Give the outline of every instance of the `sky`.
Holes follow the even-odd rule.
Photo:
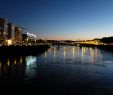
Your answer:
[[[18,25],[24,28],[26,28],[22,31],[32,33],[37,35],[37,38],[53,40],[85,40],[89,39],[100,38],[104,37],[113,36],[113,0],[0,0],[0,17],[3,18],[7,18],[9,22],[14,23],[12,24]]]

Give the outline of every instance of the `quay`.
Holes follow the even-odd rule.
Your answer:
[[[15,55],[13,56],[18,55],[36,55],[41,53],[47,50],[50,46],[46,44],[41,44],[43,45],[9,45],[11,46],[4,45],[0,46],[0,55],[6,55],[4,56],[11,55]]]
[[[80,44],[77,46],[82,47],[90,47],[95,48],[95,47],[103,50],[113,52],[113,45],[105,44],[107,45],[101,45],[89,44]]]
[[[108,51],[113,52],[113,44],[97,44],[83,43],[54,43],[51,45],[59,46],[57,47],[64,46],[76,46],[83,47],[87,47],[96,48],[94,47]]]

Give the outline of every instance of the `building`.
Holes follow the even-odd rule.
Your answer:
[[[22,37],[21,32],[22,34],[22,29],[19,27],[15,27],[15,34],[14,32],[15,39],[15,43],[18,44],[22,43]]]
[[[22,34],[22,40],[23,44],[34,44],[36,41],[36,35],[29,33],[24,33],[26,34]]]
[[[23,43],[27,43],[27,36],[28,38],[27,34],[22,34],[22,41]]]
[[[3,18],[0,18],[0,44],[5,44],[6,40],[7,30],[7,20]]]
[[[8,23],[7,28],[7,39],[11,39],[14,38],[14,25],[12,23]]]
[[[22,34],[22,28],[19,27],[11,23],[8,23],[7,19],[1,18],[0,19],[0,45],[9,45],[22,44],[22,43],[27,44],[34,44],[35,41],[36,43],[36,35],[30,33]]]

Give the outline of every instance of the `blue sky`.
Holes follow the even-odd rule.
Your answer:
[[[41,38],[46,39],[70,40],[87,39],[100,38],[106,36],[113,36],[113,0],[1,0],[0,5],[0,17],[4,17],[8,19],[11,22],[15,24],[17,24],[27,29],[24,30],[24,31],[36,34],[37,36]]]

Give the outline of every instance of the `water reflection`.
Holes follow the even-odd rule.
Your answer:
[[[87,90],[88,92],[90,87],[91,88],[91,92],[94,88],[96,92],[98,89],[99,88],[104,88],[104,91],[106,87],[108,90],[111,86],[113,90],[113,54],[105,51],[103,51],[97,48],[80,47],[76,46],[59,46],[61,47],[52,46],[49,50],[42,54],[38,56],[15,56],[6,57],[4,56],[0,57],[0,79],[0,83],[4,82],[2,81],[1,80],[6,80],[4,83],[7,81],[11,80],[16,81],[17,79],[20,83],[20,80],[30,84],[35,85],[40,88],[41,87],[42,91],[44,91],[43,88],[48,88],[54,90],[54,87],[58,86],[57,87],[55,90],[61,87],[61,89],[58,91],[62,91],[62,89],[68,89],[70,93],[72,88],[74,92],[75,90],[75,88],[80,90],[80,92],[82,87],[84,93],[85,90],[84,89],[88,88]]]
[[[45,52],[45,55],[44,53],[45,56],[45,60],[47,57],[47,52]]]
[[[34,77],[36,72],[34,68],[36,67],[36,57],[30,56],[19,56],[13,57],[15,56],[9,56],[11,57],[8,56],[4,57],[6,56],[2,56],[1,58],[0,56],[0,79],[3,79],[4,81],[6,80],[7,82],[7,78],[9,80],[15,79],[18,80],[22,79],[22,80]]]
[[[53,62],[50,63],[54,62],[58,62],[57,63],[60,61],[60,63],[79,63],[77,62],[82,63],[97,64],[103,63],[102,62],[103,58],[102,57],[101,51],[97,48],[80,47],[77,46],[61,46],[60,48],[58,47],[51,47],[46,53],[45,51],[44,57]],[[61,58],[63,60],[60,60]]]
[[[54,47],[54,57],[56,57],[56,47]]]
[[[73,59],[75,56],[75,47],[73,47],[72,49]]]
[[[23,57],[21,56],[20,56],[20,63],[21,65],[23,61]]]
[[[81,57],[82,59],[82,63],[84,63],[84,60],[86,51],[85,47],[82,47],[81,55],[82,53]]]
[[[70,64],[81,64],[79,65],[85,64],[83,65],[87,64],[99,66],[106,63],[107,62],[113,62],[112,54],[104,52],[97,48],[80,47],[74,46],[61,46],[60,48],[55,46],[56,47],[52,46],[50,49],[43,54],[38,56],[15,56],[6,57],[4,56],[0,57],[0,78],[11,79],[15,78],[17,79],[21,79],[25,80],[26,79],[30,79],[36,76],[37,74],[38,67],[40,67],[40,64],[54,64],[52,63],[59,64],[65,64],[63,65]]]
[[[64,49],[64,60],[66,57],[66,51],[67,51],[65,46]]]
[[[36,74],[36,57],[31,56],[27,56],[26,59],[26,72],[25,72],[27,77],[29,77],[26,79],[33,78]]]
[[[25,63],[21,64],[19,63],[24,62],[25,62],[25,58],[23,57],[18,56],[16,57],[12,56],[8,57],[2,56],[4,57],[0,57],[0,79],[3,79],[4,81],[7,80],[5,81],[14,79],[18,80],[26,78],[25,77],[25,71],[24,73],[25,67]]]

